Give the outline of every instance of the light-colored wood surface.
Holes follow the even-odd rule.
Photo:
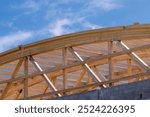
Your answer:
[[[128,26],[99,29],[71,34],[52,38],[30,44],[4,52],[0,54],[0,95],[1,99],[36,99],[53,98],[59,96],[67,95],[91,90],[95,88],[104,88],[122,84],[123,83],[128,83],[149,78],[150,74],[150,25],[148,24],[142,25],[134,25]]]

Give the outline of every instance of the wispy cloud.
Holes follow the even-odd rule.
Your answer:
[[[117,8],[121,7],[121,5],[118,0],[90,0],[87,4],[88,9],[93,10],[100,9],[101,10],[108,11],[113,10]]]
[[[102,28],[102,26],[101,26],[87,22],[84,22],[83,25],[85,28],[90,29],[95,29]]]
[[[21,30],[24,28],[20,29],[15,25],[17,21],[21,17],[27,17],[28,20],[29,16],[32,21],[30,22],[31,24],[33,20],[34,21],[39,23],[39,19],[41,21],[43,25],[39,25],[35,26],[36,25],[31,25],[32,29],[36,29],[31,32],[29,31],[20,31],[6,35],[7,36],[1,36],[0,39],[1,43],[0,44],[0,51],[2,51],[8,49],[22,43],[22,42],[31,38],[32,37],[36,38],[37,40],[49,37],[57,36],[74,32],[85,30],[101,28],[104,26],[102,26],[90,21],[93,17],[96,13],[96,15],[100,13],[101,12],[107,12],[121,7],[121,5],[118,0],[86,0],[86,2],[77,0],[54,0],[56,1],[48,0],[24,0],[24,1],[18,4],[14,4],[11,8],[13,8],[13,10],[18,10],[22,11],[18,15],[13,17],[19,17],[14,20],[10,22],[8,22],[8,27],[14,29],[12,28],[16,27],[15,30]],[[32,30],[29,28],[27,29],[23,29],[26,30]],[[33,40],[29,41],[33,43]],[[13,46],[12,45],[13,42]]]
[[[73,20],[72,20],[68,18],[63,18],[65,19],[58,19],[55,21],[51,22],[45,26],[42,27],[42,28],[35,30],[32,32],[35,39],[37,36],[38,40],[40,37],[41,39],[44,38],[52,37],[61,35],[66,34],[73,32],[75,31],[71,29],[71,27],[74,23]]]
[[[71,21],[68,19],[61,19],[59,20],[58,20],[50,25],[49,28],[49,32],[54,36],[58,36],[64,34],[70,33],[71,31],[69,29],[70,24],[71,26]]]
[[[17,45],[22,44],[22,42],[26,40],[31,38],[33,35],[31,32],[27,32],[17,31],[19,32],[12,33],[8,35],[2,36],[0,38],[0,50],[1,52],[12,47],[15,47]]]
[[[37,11],[39,8],[40,7],[38,3],[32,0],[25,0],[27,1],[23,4],[22,5],[21,7],[23,8],[27,8]]]
[[[24,14],[30,14],[30,13],[38,11],[40,9],[40,5],[39,2],[37,2],[33,0],[25,0],[25,2],[24,2],[19,5],[13,5],[10,7],[17,9],[25,9],[26,10]]]
[[[57,36],[71,33],[78,31],[80,31],[92,29],[102,28],[103,27],[95,24],[93,24],[87,21],[86,20],[84,17],[78,17],[76,18],[66,18],[58,19],[55,21],[51,23],[50,23],[46,26],[38,30],[34,31],[34,36],[40,36],[44,35],[42,36],[47,35],[49,37]],[[75,26],[76,24],[76,28]]]

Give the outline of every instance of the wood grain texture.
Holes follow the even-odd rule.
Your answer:
[[[0,54],[0,93],[1,99],[39,99],[50,98],[77,93],[85,91],[89,91],[98,88],[104,88],[122,84],[127,83],[143,80],[149,78],[150,74],[150,24],[146,24],[142,25],[138,25],[124,26],[118,27],[99,29],[88,31],[65,35],[44,40],[30,44],[26,45],[4,52]]]

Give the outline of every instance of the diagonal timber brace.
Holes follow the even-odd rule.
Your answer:
[[[146,49],[150,48],[150,44],[146,44],[148,45],[143,45],[138,47],[132,48],[129,50],[124,50],[119,52],[113,53],[109,55],[100,55],[95,58],[91,58],[87,60],[85,60],[82,62],[79,61],[75,63],[64,66],[65,65],[58,67],[52,68],[46,69],[48,70],[44,70],[41,72],[37,72],[33,73],[30,75],[18,77],[14,79],[10,79],[2,81],[0,81],[0,84],[9,83],[9,82],[13,82],[21,80],[25,78],[30,78],[35,77],[39,75],[45,74],[51,72],[57,71],[58,70],[65,69],[80,65],[82,64],[82,65],[86,63],[94,62],[94,61],[107,59],[111,57],[115,57],[120,56],[126,54],[128,54],[135,51]]]
[[[49,80],[48,76],[44,73],[40,75],[44,78],[44,79],[46,82],[50,87],[53,91],[57,91],[56,87],[55,87],[51,81]],[[30,56],[30,60],[39,72],[43,72],[43,70],[35,60],[32,56]],[[61,94],[56,94],[60,97],[61,97]]]
[[[97,82],[101,82],[100,78],[97,76],[89,66],[87,63],[84,63],[83,66],[91,77],[95,79]],[[81,62],[85,62],[84,61],[80,55],[71,47],[68,47],[68,49],[75,57],[77,59]]]
[[[12,74],[11,79],[14,79],[18,72],[24,60],[24,58],[23,58],[19,60],[18,64],[17,64],[15,69],[14,70]],[[6,97],[7,93],[12,85],[12,82],[8,82],[5,89],[4,90],[1,96],[1,99],[4,99]]]
[[[143,73],[134,74],[136,75],[127,76],[116,79],[109,80],[101,82],[98,82],[90,84],[84,86],[76,87],[68,89],[63,90],[59,90],[56,92],[49,92],[44,94],[40,94],[33,96],[28,97],[27,99],[30,100],[28,99],[33,99],[38,97],[42,97],[50,95],[53,95],[57,93],[68,92],[77,90],[85,88],[89,88],[94,86],[98,86],[97,87],[101,85],[101,86],[104,85],[117,82],[127,80],[134,79],[140,76],[149,76],[150,74],[150,72],[141,72]]]
[[[140,68],[141,67],[148,72],[150,72],[150,67],[137,55],[133,52],[129,53],[129,55],[139,66],[140,64]],[[124,50],[130,50],[130,48],[121,41],[116,41],[116,45],[120,48]]]

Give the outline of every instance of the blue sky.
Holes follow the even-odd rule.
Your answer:
[[[7,50],[19,46],[17,45],[25,44],[41,40],[47,38],[61,35],[76,32],[106,27],[119,26],[125,25],[130,25],[136,22],[140,22],[141,24],[145,24],[150,23],[150,0],[0,0],[0,53]]]

